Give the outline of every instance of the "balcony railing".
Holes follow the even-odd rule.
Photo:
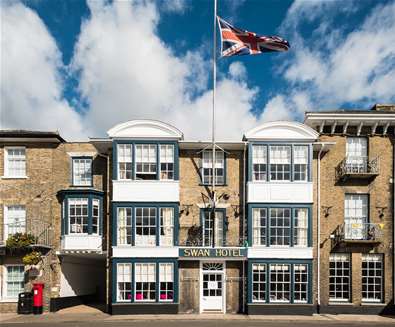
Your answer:
[[[184,247],[213,247],[213,239],[215,236],[215,241],[214,243],[215,247],[244,247],[248,246],[246,237],[233,237],[226,232],[224,236],[223,230],[219,231],[219,235],[209,235],[202,232],[202,227],[190,227],[187,232],[187,235],[183,237],[181,235],[179,242],[179,246]]]
[[[367,243],[376,243],[381,242],[383,235],[383,225],[381,224],[369,223],[347,222],[338,226],[335,232],[335,240],[336,244],[340,242],[349,242],[356,243],[360,242]]]
[[[8,238],[13,235],[17,233],[29,234],[33,236],[34,243],[33,241],[32,247],[38,247],[49,248],[53,247],[54,243],[54,231],[52,225],[46,222],[39,220],[34,219],[24,222],[5,224],[1,224],[0,239],[0,246],[5,246]]]
[[[380,167],[379,157],[376,157],[370,161],[368,157],[360,157],[348,156],[342,160],[336,168],[336,175],[338,179],[346,179],[347,177],[358,178],[368,178],[373,177],[379,174]]]

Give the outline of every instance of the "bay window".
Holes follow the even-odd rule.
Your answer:
[[[249,231],[249,242],[254,246],[306,247],[310,246],[311,227],[310,224],[310,206],[303,207],[301,206],[283,206],[280,204],[255,204],[250,206],[249,213],[251,228]]]
[[[252,144],[250,147],[251,154],[250,173],[249,178],[251,181],[260,182],[276,181],[283,182],[306,182],[311,180],[310,171],[310,145],[306,144]]]
[[[290,263],[285,260],[274,262],[270,259],[266,259],[250,263],[251,288],[249,294],[251,302],[262,303],[311,303],[311,286],[309,282],[311,271],[311,264],[305,261]]]
[[[88,233],[88,198],[75,198],[68,200],[69,210],[69,221],[70,229],[69,227],[70,234],[75,234]]]
[[[157,169],[156,144],[136,144],[135,148],[136,150],[136,154],[135,158],[136,162],[136,179],[147,180],[156,180]]]

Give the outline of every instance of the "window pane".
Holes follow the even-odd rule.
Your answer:
[[[362,257],[362,301],[367,302],[382,302],[383,291],[382,289],[383,277],[382,262],[383,258],[381,254],[363,254]]]
[[[117,300],[120,301],[131,301],[131,264],[127,263],[118,263],[117,266]]]
[[[161,222],[160,229],[161,227],[160,233],[160,245],[163,246],[173,246],[174,244],[173,240],[174,228],[174,209],[172,208],[161,208],[160,211],[160,218]]]
[[[132,179],[132,145],[130,144],[118,144],[117,150],[118,160],[118,178],[122,180],[128,179]]]
[[[174,146],[172,145],[161,145],[160,148],[160,171],[161,171],[160,175],[161,179],[166,180],[170,180],[174,179]]]
[[[156,263],[135,263],[135,301],[156,301]]]
[[[145,245],[156,246],[156,208],[136,208],[136,233],[135,245]]]
[[[350,258],[348,254],[331,254],[330,257],[329,283],[330,295],[330,300],[335,301],[350,301]]]
[[[92,202],[92,234],[98,234],[99,230],[99,219],[100,205],[100,201],[97,199],[93,199]]]
[[[308,177],[307,170],[308,172],[308,146],[299,146],[295,145],[293,149],[294,149],[294,180],[297,181],[307,181]]]
[[[5,175],[11,177],[25,177],[26,175],[26,152],[25,148],[21,148],[20,147],[16,148],[7,148],[6,150],[7,154],[7,158]]]
[[[290,180],[291,162],[291,146],[270,146],[270,176],[271,180]]]
[[[252,267],[252,279],[253,277],[252,286],[252,298],[253,302],[266,302],[266,264],[253,264]]]
[[[254,208],[253,211],[253,245],[266,245],[266,225],[267,227],[266,221],[267,217],[266,216],[266,208]]]
[[[88,233],[88,199],[84,198],[72,198],[68,200],[69,210],[69,233],[73,234],[84,233]]]
[[[92,159],[90,158],[74,158],[73,161],[73,184],[76,185],[91,185],[92,183],[92,173],[91,169],[92,163]]]
[[[252,152],[253,176],[253,180],[266,181],[267,179],[266,168],[267,170],[267,146],[261,145],[253,145],[252,148]]]
[[[6,224],[5,228],[6,232],[6,238],[17,233],[25,233],[26,231],[26,215],[25,206],[17,205],[13,205],[15,206],[10,206],[6,207],[7,212],[6,217]]]
[[[306,247],[308,244],[308,209],[306,208],[297,208],[294,212],[294,245],[297,246],[302,246]]]
[[[157,163],[156,148],[156,144],[143,144],[145,145],[140,144],[135,146],[136,150],[136,179],[147,180],[155,180],[156,178]]]
[[[159,266],[159,277],[160,289],[159,300],[162,301],[173,301],[174,297],[174,275],[173,270],[174,272],[173,264],[171,263],[160,263]]]
[[[16,266],[17,265],[13,266],[6,266],[7,271],[6,278],[6,284],[7,290],[6,297],[9,298],[17,298],[19,293],[23,292],[24,290],[24,266],[20,265]]]
[[[211,150],[205,150],[202,154],[202,178],[204,184],[211,184],[213,176],[213,156]],[[223,184],[225,181],[225,163],[224,154],[221,150],[216,150],[215,155],[216,158],[215,163],[215,184]]]
[[[289,246],[290,244],[291,209],[287,208],[270,208],[270,245],[274,245]]]
[[[368,236],[367,230],[368,214],[368,194],[345,194],[345,237],[348,239],[366,239]]]
[[[308,299],[308,265],[306,264],[295,264],[294,267],[294,301],[296,302],[303,303],[307,303]]]
[[[270,302],[290,302],[290,265],[286,264],[270,264]]]

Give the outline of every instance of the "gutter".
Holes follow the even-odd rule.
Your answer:
[[[242,218],[242,227],[243,243],[245,246],[245,227],[246,223],[245,222],[246,216],[245,211],[246,213],[246,150],[247,142],[242,142],[244,143],[243,154],[243,187]],[[242,295],[243,313],[247,312],[246,311],[246,286],[245,279],[246,281],[245,274],[245,264],[243,261],[242,270],[242,276],[243,284]]]

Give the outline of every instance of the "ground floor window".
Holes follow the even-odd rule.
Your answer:
[[[383,263],[382,261],[383,259],[381,254],[363,254],[362,257],[362,301],[367,302],[381,302],[382,300]]]
[[[6,268],[5,285],[6,293],[5,291],[6,298],[12,299],[16,299],[18,298],[18,294],[24,292],[24,266],[22,265],[7,265]]]
[[[309,285],[310,263],[296,263],[278,262],[274,263],[268,262],[251,263],[251,280],[252,290],[251,294],[252,298],[252,302],[273,303],[308,303],[311,285]]]
[[[351,273],[350,256],[349,254],[344,254],[339,253],[330,255],[329,272],[329,296],[331,301],[336,301],[345,302],[350,300],[350,277]]]
[[[174,262],[135,262],[133,263],[117,263],[116,268],[117,302],[173,302],[175,300],[175,287],[176,275]]]

